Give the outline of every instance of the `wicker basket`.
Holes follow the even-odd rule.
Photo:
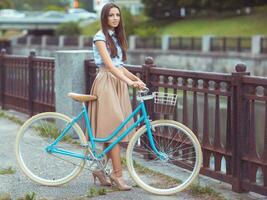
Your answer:
[[[153,92],[154,100],[154,112],[156,113],[169,114],[173,114],[175,110],[176,106],[177,98],[177,94],[168,93],[158,92]]]

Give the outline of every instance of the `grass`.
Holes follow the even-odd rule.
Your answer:
[[[198,185],[200,184],[192,184],[189,189],[190,193],[194,196],[203,196],[207,197],[207,196],[211,198],[211,199],[222,200],[226,200],[221,194],[217,192],[212,188],[209,186],[203,186],[205,187]]]
[[[38,132],[38,133],[41,137],[53,139],[57,139],[59,135],[60,135],[62,130],[59,130],[55,122],[45,122],[46,126],[45,127],[40,125],[32,127]],[[64,142],[75,145],[80,145],[80,144],[79,140],[72,139],[72,136],[67,134],[70,133],[70,132],[76,130],[74,129],[70,129],[64,136],[61,140],[63,142]]]
[[[198,184],[191,184],[187,190],[188,191],[194,196],[200,196],[206,198],[204,199],[221,200],[226,200],[220,193],[215,191],[214,189],[209,186],[202,186]],[[158,180],[160,180],[160,184],[165,184],[163,185],[170,184],[177,184],[181,183],[181,180],[177,179],[174,178],[164,174],[157,172],[154,171],[146,167],[145,167],[138,163],[134,162],[135,168],[139,173],[146,174],[154,175],[158,176]],[[126,160],[123,156],[121,159],[122,164],[125,169],[126,166]]]
[[[30,193],[26,193],[24,197],[17,199],[20,200],[35,200],[36,198],[36,193],[32,192],[28,192]]]
[[[98,189],[94,187],[92,187],[88,192],[87,197],[94,197],[102,195],[106,195],[107,193],[107,192],[106,188],[100,188]]]
[[[21,125],[25,122],[21,120],[14,116],[9,115],[2,111],[0,111],[0,118],[4,118],[9,120],[17,124]]]
[[[56,138],[59,136],[60,132],[57,128],[56,124],[51,122],[52,123],[46,123],[46,127],[40,126],[35,126],[34,129],[38,132],[41,137],[57,139]],[[9,115],[2,111],[0,111],[0,118],[4,118],[9,120],[19,125],[23,125],[24,121],[21,120],[14,116]],[[79,141],[72,139],[73,138],[69,135],[65,135],[62,139],[61,141],[66,142],[72,144],[79,145],[80,143]]]
[[[204,35],[225,36],[242,36],[263,35],[267,35],[266,16],[267,18],[267,6],[261,6],[263,7],[254,8],[251,14],[247,15],[237,15],[232,13],[231,15],[224,13],[217,14],[217,16],[201,17],[188,18],[186,19],[171,21],[161,21],[157,20],[152,22],[147,20],[139,24],[136,28],[139,29],[142,27],[146,27],[142,29],[145,29],[151,27],[156,27],[157,29],[156,34],[160,36],[160,35],[181,36],[189,36],[200,37]],[[82,32],[84,35],[88,35],[93,36],[99,28],[99,22],[95,22],[88,26],[84,27]],[[157,28],[160,27],[160,29]]]
[[[162,35],[166,34],[174,36],[200,36],[210,34],[208,35],[223,36],[250,36],[260,34],[267,35],[267,26],[264,24],[266,23],[264,19],[267,17],[267,14],[259,13],[261,14],[255,14],[246,16],[242,16],[222,18],[213,18],[191,19],[187,19],[179,21],[169,24],[161,29],[161,33]]]
[[[11,168],[13,167],[7,167],[9,168],[5,168],[1,169],[0,167],[0,175],[13,174],[17,171]]]

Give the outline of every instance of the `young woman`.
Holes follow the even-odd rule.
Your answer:
[[[92,86],[91,94],[96,95],[99,99],[95,102],[89,104],[89,114],[90,116],[92,129],[96,136],[100,138],[105,138],[117,128],[132,111],[132,109],[128,92],[128,85],[137,88],[141,88],[146,85],[137,77],[123,67],[123,63],[126,59],[126,55],[127,45],[121,12],[119,7],[113,3],[106,3],[102,9],[101,14],[101,30],[97,32],[93,40],[93,50],[95,63],[99,68],[99,72]],[[120,144],[117,144],[108,154],[108,159],[112,160],[113,171],[110,177],[110,181],[106,178],[103,172],[93,173],[94,180],[98,179],[101,185],[109,186],[113,183],[121,190],[128,190],[132,189],[124,181],[122,177],[122,167],[120,157]],[[133,120],[127,124],[126,128],[133,124]],[[123,140],[122,142],[129,142],[129,137]],[[104,146],[105,148],[108,144],[107,142]]]

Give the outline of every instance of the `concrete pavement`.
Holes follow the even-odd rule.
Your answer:
[[[0,193],[9,193],[12,197],[13,200],[23,196],[28,193],[32,192],[36,193],[37,199],[88,199],[86,196],[92,189],[99,189],[99,186],[94,186],[93,179],[89,171],[85,170],[75,179],[69,183],[58,187],[48,187],[37,184],[29,180],[20,170],[16,162],[14,150],[15,138],[17,132],[20,127],[20,125],[0,115],[0,169],[11,167],[16,170],[14,174],[7,175],[0,175]],[[116,199],[142,200],[143,199],[152,200],[164,199],[168,200],[191,199],[216,199],[213,197],[204,197],[194,196],[189,192],[181,192],[172,196],[163,197],[150,194],[138,187],[134,187],[131,191],[125,192],[116,191],[116,189],[111,188],[107,188],[107,194],[102,196],[97,196],[90,199],[101,199],[105,200]],[[238,200],[244,199],[245,200],[267,199],[267,198],[253,193],[243,194],[238,194],[231,191],[230,185],[208,178],[200,176],[200,185],[208,185],[221,194],[225,199]],[[9,116],[14,116],[22,120],[26,120],[27,116],[23,114],[12,111],[5,111],[4,113]],[[135,185],[128,175],[128,173],[125,169],[124,175],[129,184]],[[0,114],[4,112],[0,110]]]

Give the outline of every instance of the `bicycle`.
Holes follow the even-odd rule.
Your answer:
[[[169,195],[174,194],[188,187],[198,175],[202,162],[202,154],[201,147],[194,133],[187,127],[177,121],[169,120],[161,120],[151,121],[147,113],[145,101],[154,98],[154,104],[160,113],[164,107],[169,111],[175,109],[177,98],[178,95],[158,92],[154,92],[148,95],[148,89],[137,92],[137,98],[140,102],[129,117],[107,138],[95,138],[92,132],[85,102],[97,100],[96,96],[71,93],[68,94],[71,98],[82,103],[82,109],[80,113],[72,119],[62,114],[54,112],[49,112],[38,114],[32,117],[25,122],[20,129],[16,138],[15,150],[18,163],[23,172],[32,180],[40,184],[50,186],[56,186],[67,183],[77,176],[84,167],[92,171],[98,171],[103,170],[108,175],[111,173],[107,166],[107,158],[106,153],[111,149],[128,134],[136,128],[142,126],[133,135],[128,145],[126,153],[126,162],[128,171],[132,178],[140,187],[149,192],[160,195]],[[97,147],[98,143],[108,142],[116,136],[124,125],[135,116],[139,116],[134,124],[125,131],[105,148],[102,150]],[[87,141],[84,133],[78,124],[78,121],[84,118],[89,141]]]

